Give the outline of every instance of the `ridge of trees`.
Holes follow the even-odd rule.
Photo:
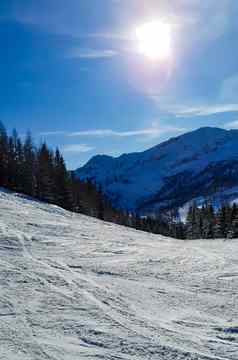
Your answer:
[[[220,238],[227,239],[238,238],[238,206],[234,203],[233,205],[227,204],[223,205],[215,211],[213,206],[208,203],[202,206],[203,207],[198,207],[196,203],[190,206],[187,216],[185,232],[185,238],[190,239],[207,239]]]
[[[34,197],[42,201],[54,204],[64,208],[64,209],[84,213],[92,216],[99,217],[104,216],[99,212],[106,212],[110,206],[109,202],[103,199],[102,193],[98,191],[89,181],[83,183],[77,179],[66,169],[66,165],[63,156],[58,148],[54,151],[50,149],[46,143],[44,142],[37,147],[34,144],[30,133],[28,132],[24,141],[19,137],[15,128],[9,137],[4,126],[0,121],[0,186],[18,192]]]
[[[0,186],[35,198],[41,201],[57,205],[64,209],[98,218],[102,220],[108,221],[142,230],[169,235],[169,226],[164,222],[147,218],[143,219],[135,215],[113,208],[109,200],[103,195],[102,190],[89,181],[81,181],[75,177],[72,172],[67,171],[66,165],[63,156],[58,148],[53,152],[45,142],[36,147],[29,132],[28,132],[24,141],[18,136],[16,129],[9,136],[3,124],[0,121]]]

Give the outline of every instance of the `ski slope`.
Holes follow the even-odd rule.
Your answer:
[[[184,359],[191,360],[209,359],[238,360],[238,240],[226,241],[217,240],[209,241],[180,241],[152,235],[107,223],[80,215],[69,213],[57,207],[48,205],[6,192],[0,191],[0,360],[91,360],[95,359],[136,360]]]

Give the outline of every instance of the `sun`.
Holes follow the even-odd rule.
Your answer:
[[[143,54],[149,58],[153,60],[167,60],[171,55],[171,27],[169,24],[157,21],[153,21],[144,24],[136,28],[136,35],[138,42],[138,48],[139,52]]]

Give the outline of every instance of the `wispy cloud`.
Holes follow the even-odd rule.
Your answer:
[[[219,98],[215,102],[209,104],[204,102],[200,104],[191,102],[188,104],[185,103],[184,99],[181,99],[179,104],[179,100],[172,97],[170,98],[154,95],[148,96],[154,101],[160,110],[167,112],[177,117],[200,117],[219,114],[224,113],[238,112],[238,102],[234,102],[224,101]]]
[[[97,129],[78,131],[72,132],[62,131],[58,131],[44,132],[39,134],[42,136],[55,136],[62,135],[73,138],[76,137],[97,137],[101,138],[110,137],[124,138],[133,137],[153,137],[155,138],[167,133],[178,133],[186,131],[186,129],[170,125],[159,125],[158,122],[154,122],[151,127],[142,129],[138,129],[126,131],[116,131],[112,129]]]
[[[221,113],[238,112],[238,103],[236,104],[223,104],[205,105],[194,107],[179,107],[174,109],[174,112],[176,116],[188,117],[197,116],[206,116],[213,115]]]
[[[131,31],[128,28],[126,33],[124,30],[124,33],[123,33],[119,31],[117,32],[112,30],[110,31],[101,32],[99,31],[94,33],[90,33],[84,37],[92,38],[110,40],[128,41],[132,39]]]
[[[66,57],[68,58],[75,59],[79,58],[84,59],[97,59],[110,58],[115,56],[118,55],[118,52],[114,50],[108,49],[84,49],[77,48],[73,49],[68,53]]]
[[[128,137],[141,135],[150,134],[155,131],[154,130],[154,129],[131,130],[132,131],[115,131],[111,129],[97,129],[93,130],[90,130],[74,132],[68,134],[69,137],[85,137],[83,136],[90,137]]]
[[[68,133],[64,131],[49,131],[47,132],[41,132],[37,135],[42,136],[44,137],[45,136],[56,136],[65,135]]]
[[[89,152],[95,149],[93,148],[95,147],[90,146],[86,144],[69,144],[71,145],[67,145],[63,146],[62,151],[66,152],[70,152],[85,153]]]
[[[82,137],[86,136],[99,137],[118,137],[120,138],[145,136],[154,137],[160,136],[165,133],[180,132],[184,131],[185,129],[172,126],[154,126],[150,128],[126,131],[117,131],[110,129],[99,129],[83,131],[75,132],[68,134],[69,137]]]
[[[225,128],[228,129],[238,129],[238,120],[234,120],[236,121],[229,122],[224,125]]]
[[[238,73],[235,73],[224,80],[221,87],[220,94],[221,99],[222,99],[225,101],[231,101],[235,102],[237,101],[238,83]]]

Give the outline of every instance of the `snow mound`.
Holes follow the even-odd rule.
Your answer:
[[[185,359],[189,360],[212,359],[234,360],[238,358],[238,304],[237,300],[238,276],[238,241],[178,241],[129,229],[68,212],[56,207],[28,199],[28,198],[1,191],[0,199],[0,360],[45,360],[122,359],[132,360]]]

